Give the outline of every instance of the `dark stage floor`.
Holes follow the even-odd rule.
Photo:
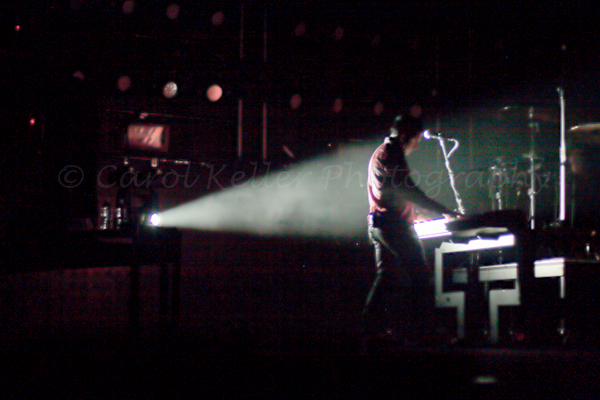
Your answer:
[[[178,328],[160,332],[158,313],[159,270],[144,266],[140,279],[140,335],[129,335],[127,308],[131,275],[128,266],[5,273],[2,277],[0,353],[5,373],[0,375],[3,398],[125,398],[130,399],[239,398],[335,398],[556,399],[594,399],[599,388],[600,347],[582,343],[529,345],[520,342],[507,345],[479,344],[473,341],[451,344],[445,339],[426,345],[403,347],[387,344],[362,354],[353,330],[372,276],[372,255],[369,246],[304,240],[282,241],[241,236],[188,233],[183,238],[181,305]],[[439,319],[447,339],[453,336],[455,315],[446,320]]]
[[[3,398],[127,398],[131,399],[172,398],[254,398],[358,398],[533,399],[591,399],[597,395],[600,352],[580,348],[498,348],[467,346],[449,346],[400,348],[388,347],[368,355],[359,355],[353,343],[338,342],[270,344],[259,340],[224,340],[189,337],[138,339],[106,338],[100,339],[63,339],[4,342],[1,346],[5,369],[2,376]]]

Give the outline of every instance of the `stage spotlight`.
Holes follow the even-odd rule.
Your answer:
[[[292,109],[298,109],[300,106],[302,102],[302,98],[300,94],[294,94],[291,98],[290,100],[290,104]]]
[[[414,117],[415,118],[420,118],[422,115],[422,111],[423,113],[422,107],[418,104],[414,104],[410,109],[410,115]]]
[[[124,2],[122,7],[123,13],[128,15],[133,13],[133,12],[135,8],[135,1],[131,0],[128,0]]]
[[[374,105],[373,110],[375,114],[376,115],[378,116],[382,114],[384,110],[384,106],[382,102],[380,101]]]
[[[296,27],[294,32],[295,36],[299,37],[304,36],[304,35],[306,32],[306,26],[304,22],[300,22]]]
[[[119,78],[117,84],[118,87],[121,92],[124,92],[131,88],[131,79],[128,75],[124,75],[120,77]]]
[[[212,15],[211,21],[213,25],[213,26],[217,26],[221,25],[224,21],[224,13],[220,11],[218,11]]]
[[[177,19],[179,15],[180,9],[179,5],[175,4],[170,4],[172,5],[169,5],[166,12],[169,19],[173,20]]]
[[[85,80],[85,76],[83,72],[80,70],[78,70],[74,72],[73,75],[74,78],[79,80],[83,82]]]
[[[223,92],[222,88],[218,85],[216,84],[212,84],[207,90],[206,95],[208,99],[212,102],[215,102],[219,100],[222,96]]]
[[[343,107],[343,101],[341,98],[337,98],[334,102],[333,107],[333,111],[336,113],[338,113],[342,111]]]
[[[371,45],[374,48],[378,47],[381,41],[381,37],[380,35],[376,35],[372,38]]]
[[[175,97],[178,92],[178,87],[176,83],[172,81],[170,81],[165,84],[163,88],[163,93],[164,97],[170,99],[174,97]]]
[[[80,10],[82,6],[83,0],[71,0],[70,4],[71,6],[71,10],[75,11],[79,11]]]
[[[156,227],[160,227],[162,224],[162,219],[159,213],[152,213],[149,218],[148,221],[150,225]]]

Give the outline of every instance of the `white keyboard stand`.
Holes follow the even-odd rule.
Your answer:
[[[466,291],[446,291],[444,284],[444,255],[452,253],[463,253],[506,248],[515,246],[515,238],[511,233],[501,235],[496,238],[474,238],[465,243],[443,242],[435,251],[435,295],[436,307],[443,308],[455,308],[457,315],[457,337],[462,340],[465,336],[465,322]],[[517,274],[517,263],[513,262],[504,264],[482,266],[478,269],[480,282],[503,281],[514,281],[514,288],[504,289],[495,289],[489,290],[487,298],[488,304],[489,330],[488,342],[497,343],[499,336],[499,308],[503,306],[521,306],[520,293],[520,286]],[[560,298],[564,300],[565,294],[564,270],[565,262],[563,257],[535,261],[534,274],[536,278],[549,277],[558,277],[560,284]],[[467,283],[467,272],[465,268],[452,270],[454,283]]]

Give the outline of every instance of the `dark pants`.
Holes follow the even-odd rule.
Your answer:
[[[432,278],[432,271],[427,265],[422,244],[412,226],[406,223],[381,220],[374,221],[370,217],[368,231],[370,240],[374,247],[375,253],[376,276],[367,297],[363,311],[363,333],[367,335],[385,333],[390,330],[405,336],[418,335],[417,331],[425,329],[432,314],[434,304]]]

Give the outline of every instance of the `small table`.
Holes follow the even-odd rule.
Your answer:
[[[20,246],[3,266],[3,273],[36,272],[106,267],[129,266],[131,270],[130,279],[130,293],[128,301],[128,322],[132,333],[139,334],[140,324],[140,266],[155,265],[159,267],[159,327],[161,331],[177,327],[179,320],[181,269],[181,232],[175,229],[145,226],[134,226],[119,230],[93,230],[53,232],[49,230],[27,235],[15,237],[14,242]]]

